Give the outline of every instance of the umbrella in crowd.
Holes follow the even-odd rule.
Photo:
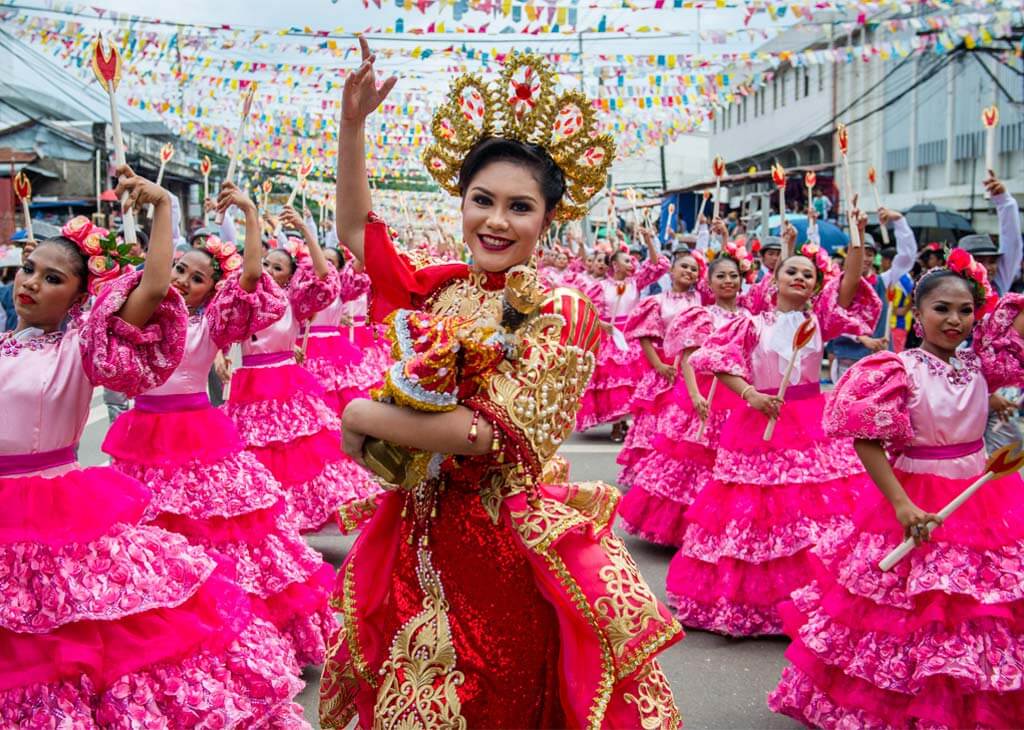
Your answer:
[[[968,219],[954,211],[931,204],[917,204],[902,212],[908,224],[914,232],[918,241],[923,243],[932,242],[946,243],[952,247],[962,237],[975,231]]]
[[[817,224],[819,229],[821,244],[831,253],[837,249],[848,245],[849,237],[836,225],[827,221],[818,220]],[[802,214],[787,214],[786,219],[797,229],[798,235],[797,243],[804,243],[807,239],[807,227],[808,223],[807,216]],[[773,215],[769,219],[770,234],[779,235],[780,219],[779,215]]]

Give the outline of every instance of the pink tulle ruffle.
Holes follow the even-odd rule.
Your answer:
[[[150,491],[138,482],[107,466],[73,470],[54,478],[35,476],[0,479],[0,545],[15,542],[40,543],[55,548],[74,543],[88,543],[107,533],[112,525],[119,523],[135,524],[140,520],[151,497]]]
[[[109,686],[119,677],[160,662],[178,660],[201,649],[220,653],[251,620],[248,599],[234,583],[215,573],[187,599],[137,612],[126,606],[121,616],[108,616],[102,620],[82,620],[66,624],[44,633],[27,633],[0,629],[0,691],[35,684],[43,684],[88,675],[95,686],[101,689]]]
[[[652,543],[677,547],[682,542],[685,531],[684,516],[687,504],[675,501],[647,491],[641,485],[633,485],[619,503],[618,514],[625,531]]]
[[[302,718],[301,708],[291,700],[303,687],[287,641],[269,624],[256,619],[223,651],[216,653],[204,651],[180,661],[160,663],[121,677],[108,688],[99,690],[87,675],[58,682],[25,686],[0,693],[0,727],[57,728],[69,730],[92,730],[97,727],[124,730],[140,728],[175,728],[254,727],[295,728],[309,727]]]
[[[714,478],[721,481],[742,482],[765,485],[796,483],[817,483],[863,473],[863,468],[855,453],[850,439],[833,439],[825,435],[821,425],[825,396],[788,401],[782,407],[771,442],[765,442],[762,437],[769,419],[760,412],[748,407],[736,408],[722,427]]]
[[[215,462],[241,450],[244,446],[230,420],[218,409],[210,407],[194,410],[154,413],[132,409],[118,417],[111,426],[103,443],[102,450],[116,460],[152,466],[167,467],[185,464],[194,460],[206,463]]]
[[[339,508],[345,504],[368,497],[381,491],[381,487],[365,469],[349,459],[345,459],[327,464],[321,474],[293,489],[287,489],[287,497],[294,521],[302,532],[318,530],[333,520]]]
[[[254,610],[276,626],[291,641],[298,663],[302,665],[322,663],[325,657],[327,638],[337,630],[338,623],[328,604],[335,577],[333,567],[324,564],[303,582],[290,584],[286,589],[264,599],[254,601]]]

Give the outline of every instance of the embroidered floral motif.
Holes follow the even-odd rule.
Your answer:
[[[456,656],[447,615],[448,607],[439,573],[433,568],[429,549],[421,548],[418,552],[417,576],[424,595],[422,611],[404,624],[393,639],[389,658],[380,669],[384,679],[377,696],[374,712],[374,730],[406,730],[448,728],[463,729],[467,727],[465,718],[461,716],[461,707],[456,688],[464,682],[464,675],[455,669]]]
[[[980,361],[976,353],[971,350],[960,350],[948,365],[937,358],[920,349],[912,349],[901,353],[903,357],[915,360],[925,365],[931,375],[939,377],[944,376],[951,385],[958,386],[968,385],[981,372]]]
[[[0,334],[0,357],[7,356],[17,357],[22,350],[39,351],[49,346],[60,342],[65,333],[57,331],[25,339],[15,339],[13,331]]]

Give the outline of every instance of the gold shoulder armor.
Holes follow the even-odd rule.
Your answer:
[[[542,465],[550,459],[573,429],[580,400],[592,374],[599,335],[598,314],[589,299],[577,290],[557,287],[547,294],[538,311],[523,326],[520,332],[522,350],[519,359],[502,363],[496,375],[488,380],[487,398],[503,412],[505,422],[517,432],[513,436],[531,457],[529,466],[535,475],[540,475]]]

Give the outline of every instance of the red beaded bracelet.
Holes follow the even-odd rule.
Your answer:
[[[474,409],[473,416],[467,437],[467,441],[471,443],[476,443],[478,436],[478,424],[480,416],[480,412],[475,410]]]

